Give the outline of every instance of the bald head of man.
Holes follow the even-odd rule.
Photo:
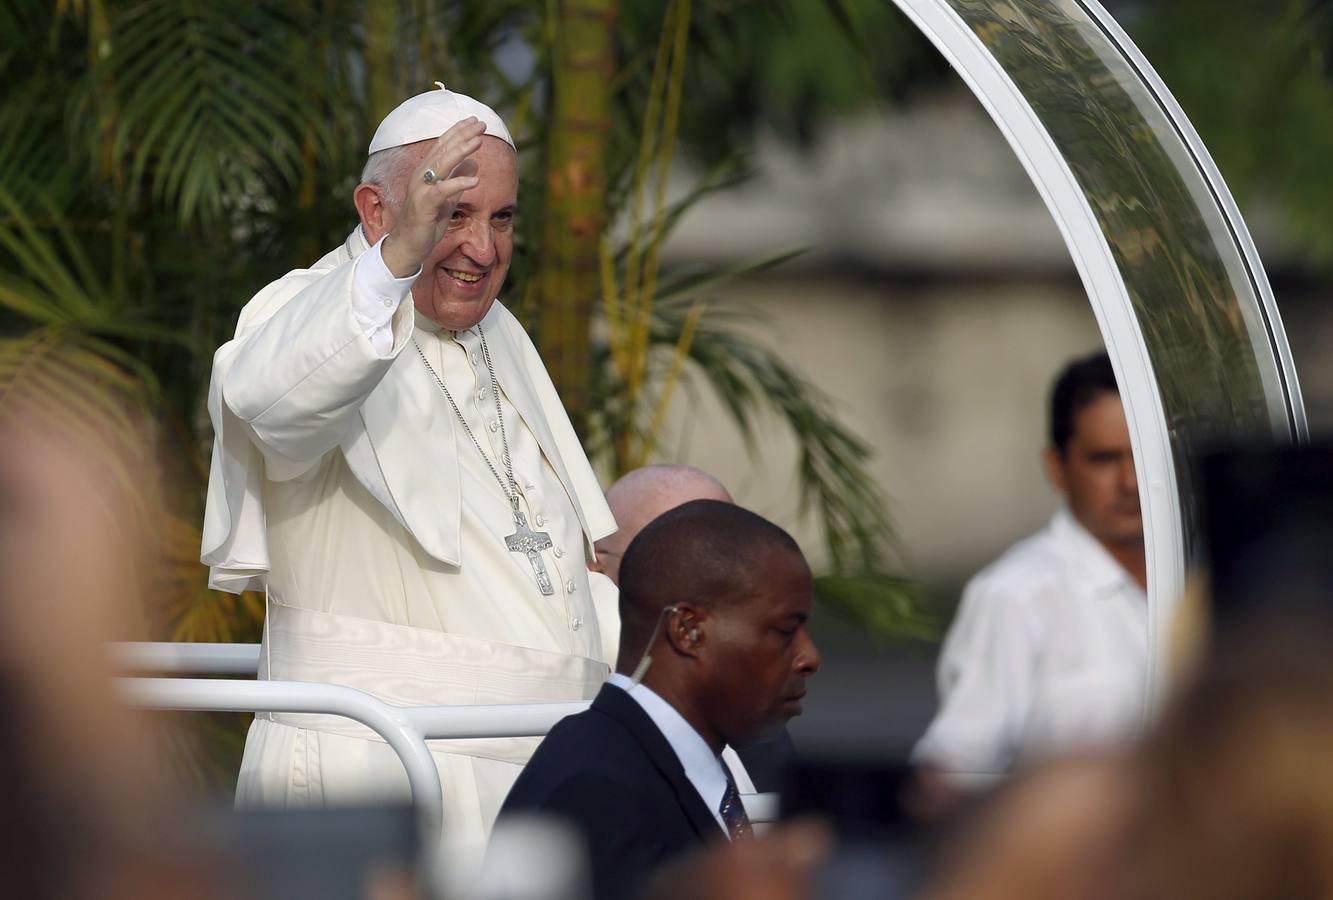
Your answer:
[[[596,542],[596,556],[587,564],[590,570],[605,573],[615,584],[620,585],[620,565],[625,550],[644,527],[665,512],[694,500],[704,499],[732,503],[733,499],[726,489],[716,478],[692,466],[675,464],[653,464],[630,471],[615,482],[607,492],[607,501],[619,527],[618,531]]]

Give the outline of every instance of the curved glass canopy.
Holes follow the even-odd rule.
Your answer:
[[[1159,696],[1165,679],[1165,637],[1174,602],[1199,551],[1199,534],[1189,462],[1194,451],[1224,439],[1304,441],[1307,428],[1299,387],[1272,293],[1252,242],[1236,206],[1195,132],[1156,74],[1111,17],[1093,0],[894,0],[952,63],[1004,133],[1054,216],[1077,267],[1117,374],[1133,443],[1144,522],[1149,582],[1151,660],[1150,691]]]

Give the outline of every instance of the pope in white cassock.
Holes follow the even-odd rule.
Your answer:
[[[594,541],[617,529],[603,495],[536,350],[515,318],[497,300],[510,263],[517,201],[517,156],[504,122],[487,106],[442,88],[407,100],[380,123],[354,201],[361,222],[340,248],[265,287],[242,309],[235,336],[215,354],[208,404],[215,432],[202,553],[213,587],[225,590],[263,589],[268,601],[259,677],[348,685],[404,706],[590,700],[606,677],[618,637],[614,587],[584,565]],[[248,735],[237,791],[238,805],[329,805],[409,794],[403,767],[390,748],[367,729],[337,716],[259,714]],[[538,738],[431,742],[444,787],[445,825],[453,838],[481,840]]]

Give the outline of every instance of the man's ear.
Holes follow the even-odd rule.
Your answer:
[[[1063,495],[1067,493],[1067,484],[1065,474],[1065,461],[1059,450],[1053,445],[1048,445],[1043,452],[1043,465],[1046,476],[1053,488]]]
[[[667,638],[673,649],[679,654],[693,658],[697,657],[706,639],[705,630],[702,626],[702,621],[705,617],[703,611],[688,603],[675,603],[675,612],[669,612],[665,630]]]
[[[383,200],[382,189],[375,185],[361,182],[354,191],[353,198],[365,236],[369,244],[373,245],[391,229],[387,207]]]

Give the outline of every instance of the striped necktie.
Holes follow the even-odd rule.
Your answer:
[[[751,838],[753,836],[751,825],[741,800],[739,792],[729,771],[726,771],[727,787],[720,806],[720,814],[732,841]]]

